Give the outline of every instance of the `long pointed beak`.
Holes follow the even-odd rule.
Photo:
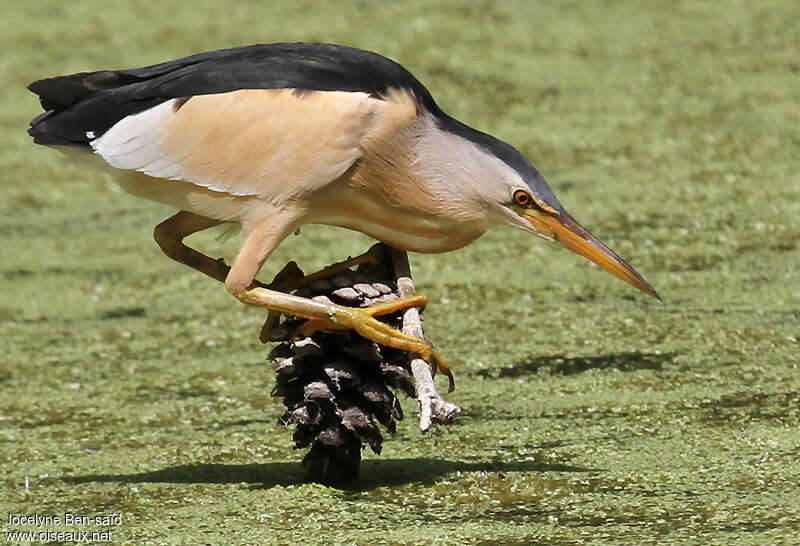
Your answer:
[[[605,270],[649,295],[661,300],[661,298],[651,285],[630,265],[584,228],[567,213],[552,214],[545,212],[527,210],[522,213],[537,232],[556,241],[565,247],[589,259]]]

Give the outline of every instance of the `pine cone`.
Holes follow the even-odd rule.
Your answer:
[[[302,462],[312,481],[342,484],[355,479],[359,472],[362,444],[366,443],[376,453],[380,454],[383,438],[376,422],[381,424],[391,433],[395,432],[397,422],[403,419],[402,409],[394,391],[402,391],[413,398],[415,391],[408,352],[378,345],[351,331],[322,331],[302,339],[288,342],[288,334],[303,323],[301,319],[287,317],[269,332],[271,338],[281,337],[286,340],[271,351],[269,357],[277,362],[277,381],[271,395],[282,397],[287,410],[280,420],[283,425],[295,425],[294,448],[299,449],[312,446]],[[379,266],[365,264],[329,278],[320,279],[297,291],[296,295],[353,307],[365,307],[399,298],[392,273]],[[398,329],[402,327],[402,311],[379,318]],[[382,245],[379,251],[388,256],[387,248]]]

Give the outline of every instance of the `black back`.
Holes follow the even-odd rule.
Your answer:
[[[44,109],[53,113],[33,119],[29,132],[39,144],[88,144],[87,132],[100,136],[122,118],[143,111],[169,99],[228,92],[240,89],[267,89],[290,88],[324,91],[360,91],[379,98],[391,88],[412,90],[420,105],[433,112],[439,111],[428,90],[407,70],[399,64],[378,54],[355,48],[330,44],[302,43],[277,43],[242,47],[208,52],[137,69],[88,72],[39,80],[30,84],[29,89],[38,95]]]
[[[379,54],[347,46],[313,43],[275,43],[212,51],[136,69],[87,72],[39,80],[29,85],[29,89],[39,96],[45,112],[32,120],[29,133],[37,144],[88,146],[90,139],[98,137],[123,118],[143,111],[171,99],[228,92],[240,89],[269,89],[292,88],[301,90],[365,92],[377,98],[383,97],[390,88],[412,91],[419,105],[435,117],[441,129],[458,135],[479,145],[514,169],[536,193],[555,209],[564,210],[542,177],[529,161],[511,145],[453,119],[439,108],[428,90],[403,66]]]

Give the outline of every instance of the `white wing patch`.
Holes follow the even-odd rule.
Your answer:
[[[233,196],[256,196],[278,204],[305,191],[312,191],[340,177],[362,154],[361,142],[374,128],[386,103],[360,92],[312,92],[295,94],[288,90],[271,90],[255,89],[212,95],[198,95],[186,100],[169,100],[143,112],[124,118],[90,144],[95,152],[114,168],[140,172],[169,184],[168,180],[178,180]]]
[[[95,152],[114,168],[122,170],[135,170],[156,178],[171,180],[181,180],[182,171],[179,158],[170,157],[163,149],[162,142],[165,119],[172,111],[172,101],[167,101],[150,109],[122,119],[101,136],[92,141],[91,145]]]

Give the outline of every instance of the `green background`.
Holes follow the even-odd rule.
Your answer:
[[[796,1],[727,2],[217,2],[0,0],[0,279],[0,514],[101,514],[122,513],[122,526],[112,527],[114,544],[315,544],[792,544],[800,534],[800,276],[798,270],[800,231],[800,9]],[[404,400],[407,418],[379,458],[367,452],[360,483],[350,491],[305,483],[289,430],[276,425],[283,406],[268,396],[274,379],[257,334],[265,313],[239,304],[219,285],[165,258],[152,241],[152,227],[174,211],[121,193],[106,177],[31,143],[24,130],[39,106],[24,86],[40,77],[94,69],[140,66],[211,49],[259,42],[334,41],[382,52],[413,70],[450,115],[513,143],[536,164],[572,215],[633,264],[663,294],[664,304],[651,300],[581,258],[522,233],[498,228],[463,250],[443,255],[410,256],[418,289],[431,297],[425,328],[455,369],[458,390],[448,397],[465,410],[455,425],[423,436],[417,430],[414,400]],[[366,249],[372,241],[356,233],[313,225],[283,244],[263,270],[267,280],[290,258],[309,271]],[[234,256],[239,239],[201,232],[190,241],[213,256]],[[101,531],[108,527],[60,528]]]

